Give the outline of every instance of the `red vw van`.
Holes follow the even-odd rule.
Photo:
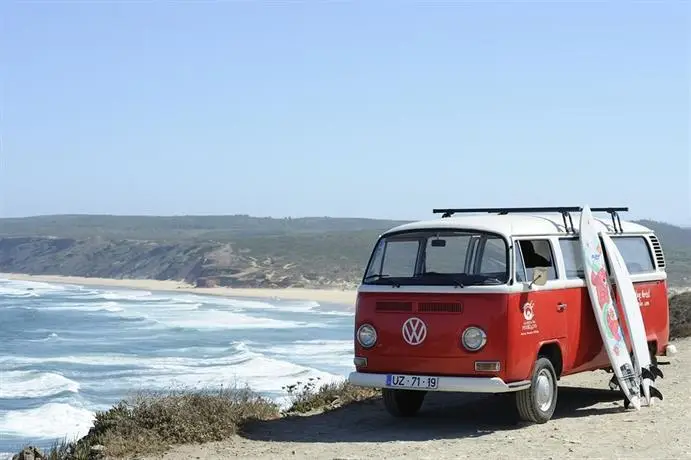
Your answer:
[[[418,412],[428,391],[492,393],[512,392],[520,419],[543,424],[551,418],[557,403],[557,382],[562,376],[611,367],[595,321],[583,274],[582,259],[573,213],[580,213],[581,207],[544,208],[434,209],[441,218],[398,226],[379,236],[358,289],[355,319],[354,370],[347,379],[354,385],[382,389],[386,408],[394,416],[411,416]],[[593,213],[609,213],[609,217],[596,219],[601,229],[611,236],[625,260],[638,294],[652,357],[675,352],[669,344],[669,322],[665,259],[659,240],[649,228],[619,219],[619,212],[629,208],[592,208]]]

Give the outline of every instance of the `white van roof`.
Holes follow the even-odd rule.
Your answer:
[[[466,214],[408,223],[390,229],[383,234],[407,230],[420,230],[436,228],[451,229],[469,229],[497,233],[507,237],[515,236],[546,235],[562,234],[566,235],[575,233],[566,231],[562,214],[558,213],[541,213],[537,212],[526,214],[487,214]],[[593,216],[600,229],[608,233],[644,234],[653,233],[651,229],[639,224],[621,219],[616,221],[617,227],[616,232],[610,215],[600,217],[593,211]],[[572,220],[567,220],[570,229],[572,223],[577,235],[580,217],[580,212],[568,212]]]

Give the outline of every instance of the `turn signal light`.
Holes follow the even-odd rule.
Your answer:
[[[500,372],[500,362],[496,361],[477,361],[474,363],[475,367],[475,371],[480,372]]]

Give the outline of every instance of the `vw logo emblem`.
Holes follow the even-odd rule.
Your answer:
[[[425,324],[420,318],[412,317],[405,322],[402,327],[402,336],[406,343],[413,346],[419,345],[425,340],[427,333],[427,328]]]

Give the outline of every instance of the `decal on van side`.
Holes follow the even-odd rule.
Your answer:
[[[536,322],[534,319],[535,315],[534,308],[534,303],[532,300],[525,303],[522,308],[524,320],[521,329],[521,335],[530,335],[539,333],[538,327]]]
[[[643,289],[641,290],[636,290],[637,299],[641,308],[644,307],[649,307],[650,305],[651,294],[650,289]]]

